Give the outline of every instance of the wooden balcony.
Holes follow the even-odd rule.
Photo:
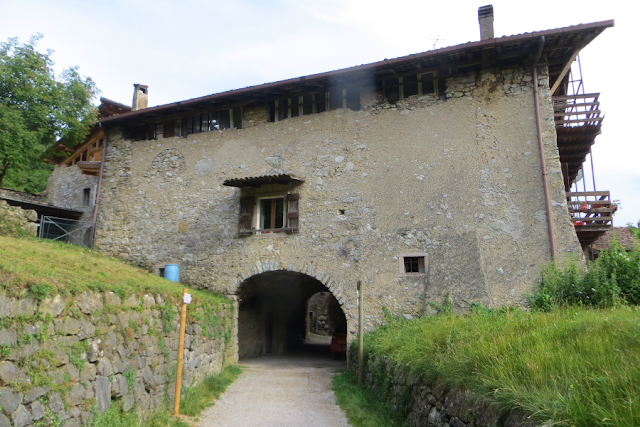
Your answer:
[[[611,204],[610,191],[591,191],[589,192],[566,192],[567,198],[568,210],[576,230],[577,235],[583,249],[587,248],[592,243],[599,237],[612,229],[612,219],[617,207]]]
[[[601,132],[601,127],[604,116],[600,110],[599,93],[577,95],[557,96],[552,97],[554,115],[560,159],[567,189],[574,182],[580,169],[597,137]]]

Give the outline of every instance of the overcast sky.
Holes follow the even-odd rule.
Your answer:
[[[472,41],[479,40],[477,9],[489,2],[461,0],[446,2],[431,2],[423,0],[319,0],[313,1],[273,0],[267,1],[245,0],[226,1],[208,0],[0,0],[0,41],[16,36],[25,42],[32,34],[43,33],[40,50],[52,48],[57,70],[77,65],[83,75],[92,77],[105,97],[130,105],[135,82],[149,85],[150,105],[158,105],[248,86],[352,66]],[[493,1],[496,37],[599,21],[615,19],[615,27],[607,30],[582,52],[581,61],[586,92],[601,92],[601,107],[606,113],[602,134],[597,139],[593,150],[597,190],[610,190],[613,199],[620,199],[623,209],[614,217],[615,226],[640,221],[640,146],[635,130],[639,116],[633,91],[638,90],[640,7],[637,1],[539,0],[531,1]],[[589,177],[587,190],[593,189]]]

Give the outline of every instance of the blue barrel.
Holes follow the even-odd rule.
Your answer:
[[[164,276],[166,279],[175,282],[179,282],[179,265],[175,264],[167,264],[166,266],[165,264]]]

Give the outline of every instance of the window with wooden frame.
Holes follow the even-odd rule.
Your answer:
[[[343,108],[347,108],[357,111],[361,108],[360,103],[360,87],[354,83],[347,85],[337,85],[324,90],[316,91],[279,99],[267,103],[270,108],[270,121],[277,122],[289,118],[308,115]]]
[[[399,266],[399,272],[400,276],[426,276],[428,265],[428,258],[426,252],[406,252],[408,253],[403,253],[398,256]]]
[[[161,123],[150,124],[148,131],[148,139],[151,139],[160,140],[164,138],[164,125],[165,124]]]
[[[245,235],[275,232],[297,233],[299,230],[299,194],[288,194],[281,196],[259,197],[242,197],[240,201],[239,232],[240,235]]]
[[[394,104],[399,101],[414,95],[424,95],[432,93],[436,93],[435,83],[437,79],[434,71],[426,73],[408,75],[401,77],[386,79],[382,81],[382,86],[385,96],[390,104]]]

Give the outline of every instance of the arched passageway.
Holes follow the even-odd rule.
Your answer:
[[[282,270],[261,273],[246,279],[238,288],[239,306],[238,331],[239,359],[257,357],[269,354],[279,354],[298,348],[305,340],[309,324],[309,298],[320,292],[331,292],[319,280],[302,273]],[[329,300],[334,324],[346,324],[346,318],[335,297],[331,294]]]

